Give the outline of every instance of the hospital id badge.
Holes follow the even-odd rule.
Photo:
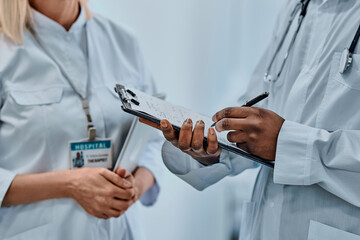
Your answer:
[[[103,168],[112,169],[112,139],[96,139],[92,141],[88,139],[78,141],[69,141],[69,148],[70,168],[72,169],[87,168],[85,167],[92,168]]]

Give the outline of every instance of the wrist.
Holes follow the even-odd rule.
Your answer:
[[[59,183],[61,195],[65,198],[73,198],[73,194],[75,189],[76,189],[76,186],[75,186],[77,182],[76,179],[76,170],[63,170],[61,171],[60,172],[60,185]]]
[[[139,175],[135,175],[134,178],[134,186],[136,193],[136,200],[140,199],[141,197],[144,193],[145,192],[143,180],[141,176]]]
[[[139,198],[148,190],[154,185],[156,180],[155,179],[151,171],[144,167],[139,167],[134,174],[135,186],[138,192],[138,198]]]

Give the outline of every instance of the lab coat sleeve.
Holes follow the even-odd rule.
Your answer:
[[[12,172],[2,168],[0,168],[0,207],[1,207],[6,194],[15,176],[15,173]],[[2,106],[2,97],[0,93],[0,109]],[[2,83],[0,78],[0,91],[2,91]],[[0,126],[1,128],[1,123]],[[1,74],[1,70],[0,72]]]
[[[12,182],[15,177],[16,174],[12,172],[2,168],[0,168],[0,207],[1,207],[6,194]]]
[[[274,182],[279,184],[292,185],[307,185],[318,184],[326,190],[332,193],[354,205],[360,208],[360,193],[358,185],[360,181],[360,131],[356,130],[341,130],[330,133],[325,130],[314,128],[291,121],[285,121],[279,134],[277,146],[274,175]]]
[[[223,151],[221,154],[219,163],[214,164],[209,166],[205,166],[198,162],[187,154],[183,152],[171,144],[171,143],[167,141],[163,144],[162,151],[162,155],[164,163],[169,170],[183,180],[191,185],[198,190],[202,190],[226,177],[226,176],[239,174],[246,169],[251,168],[257,166],[251,161],[243,158],[231,153],[227,151]]]
[[[156,202],[158,195],[160,191],[160,185],[161,185],[164,168],[161,159],[161,147],[164,141],[162,137],[159,132],[154,132],[154,133],[148,144],[140,161],[139,162],[138,166],[146,168],[152,173],[155,179],[155,184],[147,191],[143,195],[140,199],[141,203],[146,206],[152,205]]]
[[[164,141],[162,136],[159,131],[154,130],[152,135],[142,157],[139,162],[137,166],[146,168],[152,173],[155,179],[155,184],[147,191],[143,195],[140,199],[141,203],[146,206],[152,206],[156,201],[160,191],[160,186],[161,180],[163,173],[164,168],[161,159],[161,147]],[[139,72],[141,73],[143,85],[142,88],[143,91],[149,94],[154,94],[157,92],[156,87],[154,81],[150,72],[146,66],[143,60],[142,54],[139,47],[139,45],[136,41],[135,47],[136,55],[138,59]]]

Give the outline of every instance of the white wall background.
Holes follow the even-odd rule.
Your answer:
[[[268,0],[154,0],[150,1],[142,0],[90,0],[90,6],[94,11],[134,30],[140,42],[146,62],[153,73],[159,90],[167,93],[168,100],[208,115],[211,115],[222,107],[235,104],[236,99],[240,96],[255,66],[269,41],[279,7],[285,0],[272,1]],[[230,239],[232,228],[238,229],[238,217],[240,213],[242,201],[249,198],[256,171],[252,170],[233,178],[228,178],[202,192],[197,191],[168,172],[165,175],[162,191],[157,204],[151,208],[141,208],[143,224],[149,240],[221,240]]]

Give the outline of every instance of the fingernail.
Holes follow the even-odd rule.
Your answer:
[[[205,124],[204,123],[202,120],[198,120],[196,123],[196,125],[197,125],[201,126]]]
[[[213,115],[212,120],[214,122],[216,122],[216,115]]]
[[[210,135],[214,135],[215,133],[214,129],[212,128],[210,128],[209,133],[210,131]]]
[[[168,127],[167,123],[164,121],[162,121],[160,122],[161,128],[165,128],[164,129]]]
[[[186,122],[188,124],[192,124],[192,120],[191,119],[187,119]]]

